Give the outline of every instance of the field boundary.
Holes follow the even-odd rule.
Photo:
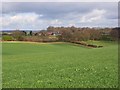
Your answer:
[[[65,42],[36,42],[24,41],[0,41],[0,42],[5,43],[29,43],[33,44],[31,43],[38,44],[54,44],[63,43]]]
[[[65,43],[74,44],[76,47],[76,45],[79,46],[77,45],[82,46],[89,48],[102,48],[104,46],[95,45],[81,42],[76,41],[74,42],[38,42],[24,41],[0,41],[0,42],[5,43],[3,42],[8,43],[24,43],[37,44],[58,44]]]

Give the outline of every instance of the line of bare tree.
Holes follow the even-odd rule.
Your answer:
[[[47,31],[54,31],[52,32],[58,31],[62,34],[60,35],[59,36],[59,40],[62,41],[67,41],[71,42],[76,41],[80,41],[95,40],[108,40],[112,41],[114,40],[118,40],[119,36],[119,28],[87,28],[89,27],[83,28],[78,28],[73,26],[71,27],[49,27],[48,26]]]
[[[83,28],[73,27],[75,26],[69,27],[56,27],[50,26],[46,29],[48,30],[43,30],[36,32],[34,32],[30,31],[29,33],[25,31],[16,30],[11,33],[13,34],[9,35],[15,39],[13,40],[24,41],[33,41],[42,42],[47,41],[45,42],[54,41],[64,41],[69,42],[80,41],[95,40],[104,40],[113,41],[118,40],[119,36],[119,28],[115,27],[117,28],[88,28],[90,27]],[[54,38],[51,38],[51,36],[54,36]]]

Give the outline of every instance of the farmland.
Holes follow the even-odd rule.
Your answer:
[[[89,41],[86,43],[92,43],[99,44],[103,46],[102,48],[90,48],[82,46],[72,44],[68,43],[20,43],[22,42],[13,43],[3,42],[3,50],[2,54],[3,62],[2,60],[3,66],[2,64],[3,74],[3,83],[2,81],[3,88],[98,88],[96,87],[103,88],[113,88],[117,87],[118,81],[118,50],[117,43],[108,41],[95,41],[91,42]]]

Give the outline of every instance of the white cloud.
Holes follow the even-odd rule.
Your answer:
[[[17,29],[15,28],[24,29],[45,29],[49,26],[73,26],[84,27],[82,26],[92,27],[97,26],[99,27],[114,26],[112,27],[117,26],[117,15],[118,3],[98,3],[94,2],[90,3],[53,3],[31,3],[19,3],[10,2],[12,3],[7,2],[9,3],[2,3],[2,10],[3,12],[1,17],[0,15],[0,19],[2,18],[3,27],[1,28],[6,29]],[[78,0],[69,0],[72,1],[80,1]],[[60,0],[56,0],[59,1],[61,1]],[[85,1],[87,0],[83,0]],[[65,0],[62,0],[63,1]]]
[[[58,26],[62,24],[62,22],[58,19],[47,19],[41,18],[45,15],[39,14],[41,15],[34,13],[19,13],[15,14],[14,15],[12,14],[4,14],[2,18],[1,16],[2,20],[2,28],[5,29],[46,29],[48,25],[49,26],[51,25],[54,26]]]
[[[54,20],[53,20],[49,23],[53,25],[56,24],[62,24],[62,22],[60,20],[56,19]]]
[[[38,24],[39,23],[43,23],[41,22],[43,21],[38,19],[43,16],[42,14],[40,15],[33,13],[20,13],[13,15],[5,14],[3,15],[2,20],[2,27],[5,28],[9,28],[7,29],[11,28],[15,28],[13,29],[20,28],[32,28],[34,26],[35,29],[35,23]]]
[[[11,15],[7,16],[9,15],[5,15],[5,17],[3,17],[3,25],[7,22],[9,22],[9,24],[12,23],[19,23],[23,24],[24,23],[28,23],[35,22],[39,17],[40,16],[34,13],[20,13],[12,16]]]
[[[117,19],[109,19],[105,17],[107,10],[101,9],[94,9],[90,12],[86,13],[75,12],[71,12],[66,14],[62,14],[60,19],[59,17],[53,18],[45,18],[45,14],[43,15],[44,14],[31,13],[33,12],[29,13],[19,13],[3,14],[3,15],[0,19],[0,21],[2,17],[2,28],[5,29],[14,29],[12,30],[19,29],[40,29],[38,30],[42,29],[46,29],[49,26],[75,26],[82,27],[87,26],[91,27],[96,26],[100,27],[103,26],[103,27],[108,26],[117,26]]]
[[[84,22],[82,23],[87,22],[92,22],[100,20],[103,18],[104,18],[104,14],[107,12],[104,10],[94,9],[93,11],[83,16],[82,17],[80,21],[80,22]]]

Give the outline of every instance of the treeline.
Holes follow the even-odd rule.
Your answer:
[[[102,40],[113,41],[118,40],[119,36],[119,28],[87,28],[89,27],[83,28],[78,28],[73,26],[71,27],[54,27],[50,26],[46,29],[48,30],[42,30],[37,32],[31,31],[27,32],[29,31],[24,31],[16,30],[11,32],[11,34],[5,33],[3,33],[3,37],[2,40],[7,41],[5,40],[10,41],[27,41],[44,42],[50,42],[61,41],[70,42],[79,41],[96,40]]]
[[[41,31],[37,33],[35,33],[31,31],[30,32],[26,31],[14,30],[16,31],[12,31],[11,34],[6,34],[6,33],[2,35],[2,40],[5,41],[25,41],[38,42],[49,42],[52,41],[50,42],[57,41],[58,41],[58,38],[54,37],[51,37],[42,32]],[[40,36],[39,33],[42,33]],[[46,32],[45,30],[44,32]]]
[[[73,26],[71,27],[49,27],[48,26],[47,31],[54,31],[52,32],[58,31],[62,34],[58,36],[60,37],[58,37],[60,41],[70,41],[68,42],[73,41],[80,41],[95,40],[107,40],[109,41],[118,40],[119,36],[119,28],[87,28],[89,27],[85,28],[77,28]]]

